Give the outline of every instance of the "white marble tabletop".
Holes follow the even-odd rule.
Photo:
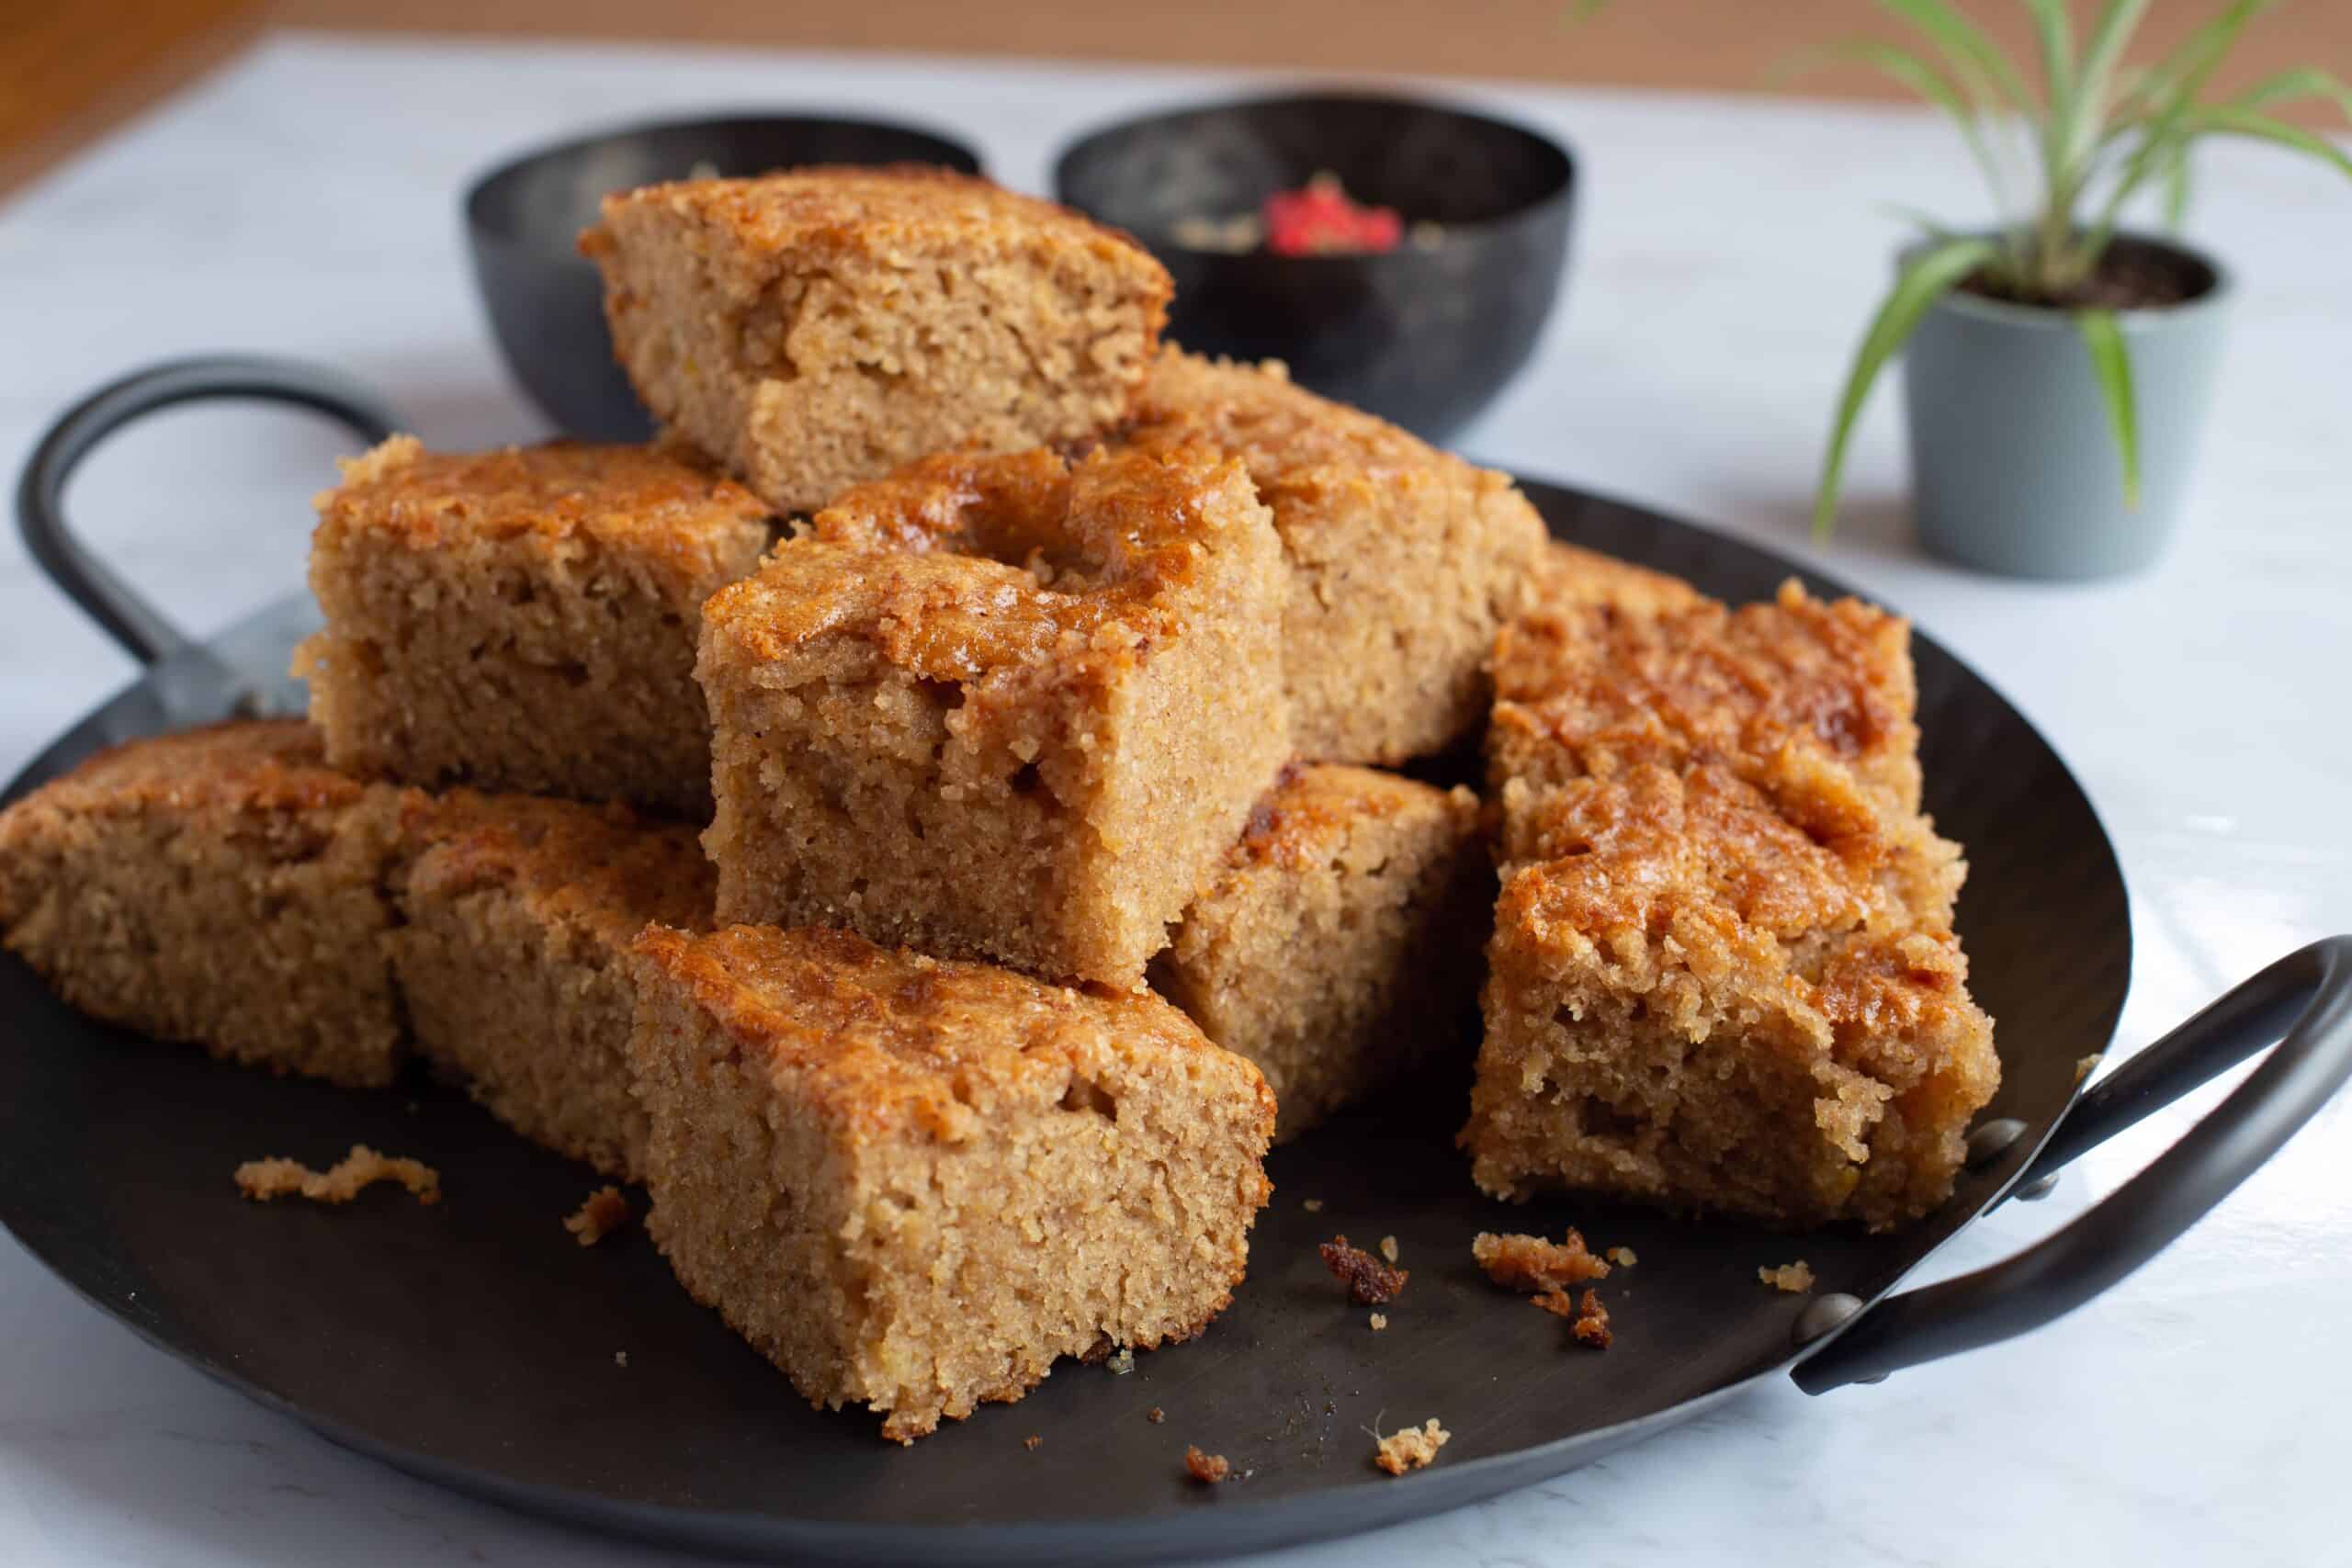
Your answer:
[[[1464,440],[1475,456],[1657,504],[1822,563],[1907,612],[2012,695],[2078,769],[2117,842],[2132,887],[2139,964],[2117,1046],[2140,1046],[2233,981],[2310,938],[2352,929],[2352,619],[2343,608],[2352,572],[2352,201],[2340,178],[2258,148],[2212,148],[2191,231],[2232,263],[2244,285],[2211,436],[2179,547],[2151,576],[2089,588],[2024,585],[1965,574],[1923,558],[1909,537],[1893,398],[1882,397],[1860,434],[1843,532],[1817,558],[1802,525],[1835,385],[1899,235],[1882,200],[1967,217],[1980,210],[1966,163],[1940,125],[1909,109],[1457,85],[1571,140],[1584,159],[1584,201],[1566,302],[1528,372]],[[1783,1382],[1556,1483],[1367,1539],[1283,1553],[1282,1564],[1715,1563],[2352,1562],[2338,1505],[2352,1390],[2352,1108],[2340,1103],[2179,1245],[2093,1304],[2029,1338],[1814,1401]],[[484,446],[543,432],[499,365],[468,276],[454,198],[469,175],[503,152],[594,123],[729,107],[861,109],[959,128],[1009,184],[1042,190],[1054,146],[1099,119],[1232,86],[1231,75],[629,49],[402,42],[278,34],[0,207],[0,459],[13,471],[44,420],[91,385],[155,357],[214,349],[283,351],[345,366],[384,389],[429,443]],[[410,1482],[246,1404],[131,1338],[0,1237],[0,1562],[33,1564],[655,1563],[661,1552],[567,1532]],[[205,631],[300,585],[309,495],[327,480],[338,434],[291,413],[219,408],[164,417],[108,447],[71,498],[85,529],[187,626]],[[130,664],[38,577],[13,536],[0,543],[0,774],[132,675]],[[2049,1203],[2007,1206],[1951,1246],[1937,1270],[1978,1267],[2047,1232],[2131,1173],[2220,1092],[2216,1087],[2078,1163]]]

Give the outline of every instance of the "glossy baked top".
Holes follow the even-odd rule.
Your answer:
[[[1509,624],[1498,637],[1493,663],[1498,705],[1489,754],[1524,772],[1530,739],[1550,742],[1569,764],[1564,772],[1605,774],[1647,761],[1668,764],[1720,757],[1750,780],[1785,763],[1778,756],[1792,743],[1818,748],[1908,811],[1919,807],[1915,679],[1909,655],[1907,622],[1855,600],[1817,602],[1791,580],[1772,602],[1729,610],[1709,600],[1661,614],[1633,613],[1617,606],[1552,605]]]
[[[675,540],[693,546],[766,524],[771,511],[756,496],[680,449],[560,442],[469,454],[431,454],[413,436],[397,435],[362,456],[342,462],[343,482],[316,498],[322,535],[356,530],[394,536],[416,547],[431,547],[454,538],[569,537],[583,534],[644,547]]]
[[[402,840],[420,852],[408,874],[412,889],[451,897],[496,888],[512,891],[543,917],[576,920],[616,947],[625,945],[650,921],[703,930],[711,923],[716,875],[692,828],[651,821],[617,804],[605,806],[459,789],[436,797],[410,791],[402,815]]]
[[[684,180],[607,195],[601,207],[604,223],[582,235],[581,248],[594,256],[612,244],[610,224],[617,220],[659,215],[707,231],[731,245],[752,252],[819,251],[874,256],[971,247],[1031,251],[1076,250],[1155,280],[1162,301],[1173,289],[1161,265],[1128,236],[1055,203],[1009,191],[985,178],[926,165],[808,167],[748,178]]]
[[[659,979],[673,984],[730,1043],[768,1062],[773,1078],[802,1100],[813,1098],[836,1118],[871,1128],[906,1127],[947,1141],[963,1141],[1002,1115],[1052,1108],[1116,1111],[1102,1104],[1104,1068],[1174,1073],[1205,1088],[1261,1099],[1270,1126],[1273,1102],[1253,1067],[1211,1045],[1182,1013],[1153,995],[1057,986],[983,964],[939,960],[831,930],[734,926],[700,937],[657,926],[639,937],[634,951]]]
[[[303,810],[345,807],[360,800],[369,787],[326,766],[320,733],[300,717],[226,721],[177,733],[133,740],[105,750],[18,803],[1,820],[54,807],[75,811]]]
[[[892,665],[937,679],[968,679],[1011,665],[1053,660],[1063,673],[1147,658],[1154,643],[1179,635],[1204,606],[1196,591],[1217,552],[1271,547],[1271,523],[1238,463],[1186,446],[1162,455],[1095,453],[1074,466],[1043,450],[1003,457],[953,455],[925,459],[886,479],[854,488],[815,516],[807,537],[780,544],[760,572],[717,593],[704,607],[707,635],[754,659],[772,659],[825,634],[860,635],[880,646]]]
[[[1412,779],[1370,768],[1338,764],[1292,765],[1257,804],[1228,859],[1236,863],[1302,867],[1329,857],[1359,829],[1382,823],[1450,818],[1460,832],[1472,830],[1477,817],[1477,797],[1466,789],[1442,790]]]
[[[1242,457],[1261,482],[1276,482],[1330,467],[1385,471],[1464,464],[1385,420],[1319,396],[1294,384],[1279,360],[1255,365],[1194,355],[1170,345],[1155,358],[1136,400],[1129,443],[1149,450],[1200,440]]]

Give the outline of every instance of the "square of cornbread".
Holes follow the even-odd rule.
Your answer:
[[[1643,760],[1602,776],[1537,788],[1515,780],[1503,790],[1508,851],[1484,997],[1486,1029],[1464,1144],[1479,1187],[1498,1197],[1522,1200],[1549,1188],[1600,1192],[1802,1227],[1849,1218],[1882,1229],[1921,1217],[1948,1198],[1963,1158],[1965,1129],[2000,1081],[1990,1021],[1968,996],[1963,955],[1948,924],[1921,917],[1887,889],[1854,840],[1832,847],[1805,830],[1804,804],[1770,795],[1713,761],[1677,769]]]
[[[846,932],[729,926],[700,938],[653,927],[636,946],[645,971],[633,1047],[640,1099],[650,1118],[649,1230],[690,1294],[720,1314],[819,1406],[862,1403],[885,1415],[884,1436],[907,1442],[988,1401],[1017,1401],[1062,1356],[1180,1340],[1199,1333],[1226,1304],[1246,1269],[1249,1230],[1271,1190],[1261,1169],[1275,1108],[1255,1067],[1214,1045],[1159,998],[1046,985],[1001,969],[879,948]]]
[[[8,946],[83,1011],[167,1039],[198,1043],[220,1057],[353,1086],[390,1082],[403,1057],[404,1032],[384,939],[398,918],[386,885],[401,815],[397,791],[364,785],[327,767],[317,733],[296,720],[233,722],[112,748],[0,813],[0,925]]]
[[[455,784],[595,801],[614,799],[703,819],[709,809],[708,719],[692,674],[700,606],[713,591],[752,570],[774,535],[767,508],[747,491],[684,456],[650,448],[558,444],[469,455],[434,455],[402,435],[345,465],[342,484],[320,497],[309,577],[326,625],[296,656],[333,763],[361,773],[429,786]]]
[[[581,247],[602,267],[614,347],[645,404],[668,429],[713,454],[778,509],[806,513],[847,487],[930,453],[957,448],[996,451],[1083,443],[1123,417],[1159,339],[1172,286],[1165,269],[1136,243],[1061,207],[1006,191],[985,180],[929,168],[804,168],[756,178],[687,180],[610,196]]]
[[[1170,349],[1154,361],[1127,441],[1145,449],[1204,441],[1240,457],[1272,514],[1288,569],[1282,654],[1297,755],[1308,760],[1393,765],[1441,751],[1476,731],[1487,714],[1488,686],[1482,668],[1499,624],[1520,605],[1549,537],[1540,515],[1507,478],[1437,450],[1393,424],[1295,387],[1279,363],[1252,366],[1209,360]]]
[[[1498,634],[1493,661],[1497,701],[1487,738],[1490,784],[1555,784],[1587,776],[1611,777],[1646,761],[1674,769],[1712,759],[1775,798],[1782,809],[1826,843],[1849,845],[1920,918],[1949,924],[1965,868],[1957,847],[1937,837],[1922,815],[1915,680],[1905,621],[1857,600],[1816,601],[1790,581],[1772,601],[1732,608],[1701,596],[1586,572],[1582,589],[1555,593]]]
[[[1149,973],[1152,986],[1189,1015],[1213,1042],[1256,1063],[1277,1099],[1277,1142],[1295,1137],[1352,1100],[1468,1039],[1482,971],[1477,955],[1495,887],[1476,798],[1468,789],[1442,790],[1403,777],[1353,766],[1321,764],[1294,769],[1267,795]]]
[[[1095,454],[1074,466],[1049,453],[931,458],[889,479],[853,490],[813,520],[813,536],[780,545],[758,574],[718,593],[706,607],[699,675],[713,715],[716,814],[704,843],[718,870],[718,915],[724,923],[830,924],[948,956],[993,959],[1038,975],[1139,987],[1146,965],[1290,753],[1276,644],[1283,571],[1273,531],[1240,466],[1189,448],[1162,456]]]
[[[412,793],[402,809],[403,869],[397,882],[401,921],[389,935],[395,972],[419,1054],[465,1082],[476,1100],[531,1141],[628,1180],[641,1178],[646,1116],[632,1096],[628,1048],[636,998],[636,972],[628,956],[630,943],[650,921],[690,930],[710,926],[714,877],[692,828],[643,819],[624,807],[459,791],[434,798]]]

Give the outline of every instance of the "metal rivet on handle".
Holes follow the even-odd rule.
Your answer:
[[[1990,1163],[2009,1149],[2026,1132],[2026,1123],[2018,1118],[2001,1118],[1985,1123],[1974,1129],[1967,1137],[1965,1163],[1973,1170]]]
[[[2032,1182],[2016,1189],[2012,1195],[2020,1201],[2038,1201],[2049,1197],[2057,1186],[2064,1171],[2053,1171]]]
[[[1816,1298],[1804,1308],[1796,1321],[1792,1337],[1799,1347],[1809,1345],[1846,1322],[1861,1310],[1864,1304],[1860,1298],[1846,1292],[1830,1292]],[[1856,1380],[1858,1383],[1875,1383],[1884,1381],[1884,1373],[1874,1377]]]

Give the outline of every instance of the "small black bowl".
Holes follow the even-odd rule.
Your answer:
[[[584,440],[629,442],[646,440],[653,427],[612,355],[598,270],[576,251],[576,237],[597,219],[601,197],[615,191],[689,175],[698,168],[725,176],[751,175],[792,165],[918,163],[978,174],[980,158],[966,145],[915,128],[883,122],[828,118],[745,115],[638,126],[566,141],[503,164],[477,179],[464,200],[474,271],[498,341],[517,380],[563,434]]]
[[[1242,101],[1142,118],[1093,132],[1065,150],[1056,167],[1057,198],[1136,235],[1166,264],[1176,282],[1169,334],[1192,350],[1244,358],[1280,357],[1304,386],[1387,417],[1432,440],[1442,439],[1481,410],[1525,363],[1556,299],[1566,258],[1576,167],[1566,148],[1530,130],[1432,102],[1369,95],[1298,95]],[[1320,170],[1334,173],[1355,201],[1395,208],[1408,222],[1435,221],[1442,235],[1380,254],[1289,257],[1261,250],[1238,254],[1189,249],[1174,238],[1180,221],[1254,212],[1267,195],[1298,187]]]

